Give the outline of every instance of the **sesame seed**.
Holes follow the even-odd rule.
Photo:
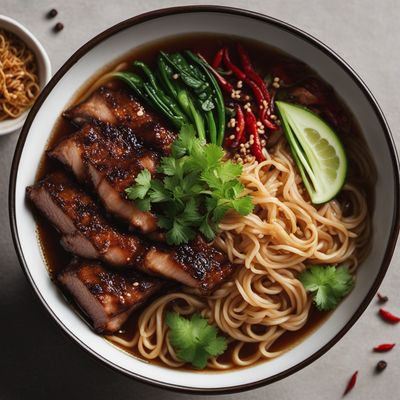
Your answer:
[[[272,84],[273,87],[279,89],[277,88],[281,88],[280,87],[279,83],[275,82]]]
[[[249,143],[251,145],[255,144],[254,143],[254,140],[250,140]]]
[[[266,145],[266,140],[262,139],[264,140],[261,140],[261,145],[264,146]]]
[[[250,140],[254,139],[254,135],[252,133],[249,138],[250,138]]]
[[[256,125],[259,127],[263,126],[262,125],[260,121],[257,121]]]
[[[134,286],[136,287],[139,286],[139,282],[134,282],[133,285]]]
[[[274,114],[271,114],[270,117],[271,120],[276,120],[277,118],[278,117]]]
[[[243,86],[243,83],[240,79],[237,83],[237,87],[240,88],[244,87]]]
[[[239,132],[240,130],[239,126],[238,128],[237,126],[236,131]]]
[[[141,109],[137,111],[137,116],[139,116],[139,117],[144,115],[144,113],[143,109]]]
[[[245,147],[245,146],[242,142],[240,145],[241,148]]]
[[[266,109],[268,106],[268,102],[265,100],[263,100],[263,104]]]
[[[176,73],[172,75],[172,77],[175,81],[176,80],[179,78],[179,74]]]
[[[231,135],[230,134],[229,139],[233,140],[235,137],[235,135]]]
[[[278,77],[274,77],[273,81],[274,79],[274,82],[279,82],[280,80],[280,78]]]
[[[246,142],[245,147],[247,150],[250,146],[250,144],[248,143],[247,144]]]

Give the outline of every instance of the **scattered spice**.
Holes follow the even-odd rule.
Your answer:
[[[387,367],[387,362],[383,360],[382,360],[377,363],[375,368],[376,372],[380,373],[381,372]]]
[[[396,323],[400,322],[400,317],[398,317],[389,312],[382,308],[380,308],[379,313],[379,314],[383,320],[384,320],[391,323]]]
[[[379,352],[385,352],[389,351],[395,347],[395,344],[393,343],[383,343],[385,344],[381,344],[373,348],[374,351]]]
[[[357,381],[358,371],[355,371],[351,377],[349,381],[343,394],[343,396],[344,396],[351,391],[354,387]]]
[[[56,15],[57,17],[58,12],[57,10],[53,8],[53,9],[50,10],[47,14],[47,18],[50,19],[55,17]]]
[[[386,303],[388,301],[388,297],[383,295],[379,293],[377,293],[378,301],[381,303]]]
[[[59,32],[64,29],[64,25],[60,22],[59,22],[54,26],[53,30],[56,32]]]

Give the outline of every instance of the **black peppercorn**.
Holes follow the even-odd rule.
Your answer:
[[[379,361],[376,365],[376,372],[382,372],[387,366],[387,362],[383,360]]]
[[[57,10],[53,8],[53,9],[50,10],[47,14],[47,18],[49,18],[50,19],[55,17],[56,15],[57,17],[58,12]]]
[[[55,32],[59,32],[59,31],[63,30],[64,26],[61,22],[59,22],[53,27],[55,28],[53,28]]]

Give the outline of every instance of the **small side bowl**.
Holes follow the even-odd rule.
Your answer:
[[[34,35],[26,28],[18,22],[13,19],[3,15],[0,15],[0,29],[3,29],[15,34],[34,52],[38,66],[40,87],[41,91],[51,78],[51,64],[48,56],[44,48]],[[7,119],[0,122],[0,135],[8,134],[17,130],[22,127],[29,112],[28,108],[24,113],[17,118],[13,119]]]

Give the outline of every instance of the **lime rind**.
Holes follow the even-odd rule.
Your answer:
[[[299,106],[284,102],[278,101],[276,104],[280,113],[285,133],[295,160],[303,179],[304,184],[310,195],[311,201],[315,204],[319,204],[324,203],[334,198],[341,189],[345,181],[347,170],[347,161],[344,149],[337,135],[327,123],[314,113],[307,109]]]

